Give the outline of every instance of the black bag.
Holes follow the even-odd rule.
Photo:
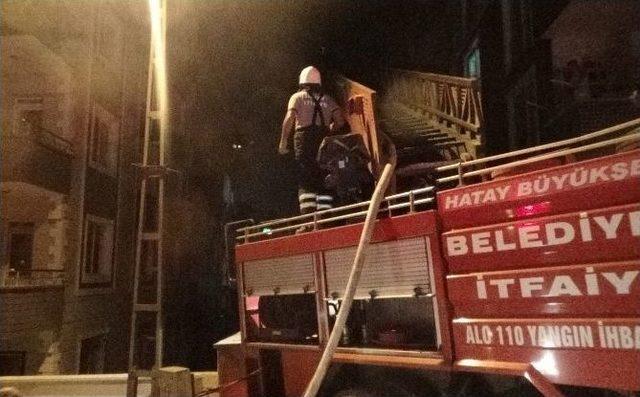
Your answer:
[[[360,134],[353,133],[351,134],[330,136],[325,138],[320,146],[317,159],[320,166],[329,171],[325,181],[326,188],[336,191],[336,202],[339,206],[368,200],[372,195],[375,185],[375,180],[368,167],[370,156],[368,151]]]

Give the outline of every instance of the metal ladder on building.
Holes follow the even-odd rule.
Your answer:
[[[150,376],[151,370],[161,368],[163,360],[163,313],[162,309],[163,291],[163,245],[164,203],[167,172],[172,171],[165,166],[165,158],[167,123],[167,94],[165,54],[166,42],[166,0],[149,0],[151,20],[151,39],[148,72],[143,155],[141,164],[133,164],[140,169],[140,188],[134,274],[134,282],[129,351],[129,381],[127,396],[136,396],[138,376]]]

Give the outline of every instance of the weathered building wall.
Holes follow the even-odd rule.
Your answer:
[[[51,374],[58,373],[61,356],[58,346],[62,322],[63,298],[63,287],[43,287],[38,289],[28,288],[4,289],[0,291],[0,304],[2,308],[0,312],[0,351],[27,351],[25,366],[25,373],[36,374]]]
[[[640,35],[635,22],[640,15],[640,6],[635,1],[561,0],[541,6],[535,2],[525,0],[483,1],[461,0],[459,4],[452,3],[452,7],[459,7],[461,11],[462,31],[452,68],[454,75],[467,70],[472,54],[480,58],[479,79],[481,84],[487,154],[502,152],[567,138],[622,122],[640,116],[640,108],[627,99],[636,87],[639,70],[638,39]],[[573,70],[566,71],[568,61],[576,62]]]
[[[639,72],[633,70],[640,57],[633,45],[633,32],[637,35],[640,30],[638,23],[640,16],[640,3],[633,0],[619,0],[615,1],[597,0],[581,0],[572,2],[556,20],[549,29],[546,35],[552,39],[553,61],[555,68],[563,68],[570,60],[583,60],[606,63],[607,68],[616,68],[610,72],[626,77],[630,74]]]
[[[3,24],[3,40],[19,35],[28,37],[52,54],[42,62],[33,64],[28,74],[20,74],[16,65],[3,69],[3,84],[11,71],[11,96],[53,97],[43,103],[43,127],[70,141],[72,153],[64,162],[53,155],[47,160],[37,156],[27,168],[23,165],[31,149],[26,141],[10,137],[2,143],[16,161],[3,162],[3,206],[6,201],[4,185],[22,180],[35,188],[64,193],[63,197],[38,216],[34,247],[34,262],[54,264],[65,269],[65,286],[56,290],[56,312],[40,299],[30,299],[31,292],[13,296],[0,291],[0,304],[4,309],[7,298],[34,319],[42,317],[43,323],[31,323],[35,333],[42,334],[57,329],[39,347],[32,344],[33,336],[19,329],[1,328],[7,332],[0,350],[27,350],[26,373],[76,373],[80,368],[82,339],[104,336],[103,363],[97,367],[101,371],[125,371],[127,363],[128,334],[133,274],[137,185],[134,163],[139,162],[139,137],[143,125],[148,51],[148,28],[142,15],[148,10],[140,2],[66,1],[39,3],[6,0],[2,4]],[[106,270],[97,277],[82,275],[90,256],[84,254],[88,243],[87,223],[96,217],[106,220],[104,231],[113,234],[109,258],[104,260]],[[108,142],[115,147],[111,158],[113,172],[98,167],[92,162],[91,145],[97,117],[109,125]],[[35,218],[34,209],[20,202],[21,195],[14,197],[18,213],[13,214],[3,211],[3,232],[11,221]],[[3,95],[3,131],[13,122],[4,116],[12,113],[15,102]],[[70,77],[67,82],[46,72],[54,67],[68,71]],[[55,359],[47,358],[38,352],[55,349]],[[49,95],[52,88],[62,86],[66,88],[55,91],[65,95]],[[58,313],[54,316],[45,316],[42,310]],[[62,163],[66,167],[64,173],[59,169]]]

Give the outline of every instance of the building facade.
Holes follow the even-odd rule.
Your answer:
[[[592,131],[639,117],[638,83],[640,76],[640,31],[637,22],[640,18],[640,3],[632,0],[568,0],[543,2],[531,0],[462,0],[455,4],[462,27],[455,41],[456,50],[452,65],[452,73],[480,78],[485,125],[484,134],[488,153],[497,153],[561,139]]]
[[[140,138],[144,123],[149,36],[144,4],[103,1],[78,2],[74,1],[29,2],[8,0],[2,2],[2,202],[0,306],[0,350],[1,374],[93,373],[126,370],[136,226],[137,196],[135,163],[139,162]]]

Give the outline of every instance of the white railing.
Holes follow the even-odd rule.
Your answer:
[[[289,218],[274,220],[238,229],[236,240],[240,242],[248,242],[259,237],[266,238],[294,231],[302,227],[306,227],[316,230],[327,224],[361,217],[365,217],[370,201],[365,201]],[[418,207],[422,208],[435,201],[434,191],[435,187],[430,186],[384,197],[380,212],[388,212],[390,216],[396,211],[403,210],[403,212],[414,212]]]
[[[64,270],[56,269],[36,269],[22,270],[8,269],[0,275],[0,288],[26,288],[37,287],[60,286],[64,285]]]
[[[73,143],[70,141],[50,131],[43,128],[40,128],[33,131],[37,143],[49,149],[63,154],[69,156],[73,156]]]
[[[443,176],[436,180],[438,184],[455,181],[464,184],[464,178],[489,174],[495,171],[509,169],[542,161],[615,145],[640,142],[640,118],[578,137],[506,153],[479,159],[456,162],[438,167],[434,170],[439,174],[455,171],[455,174]],[[266,239],[293,232],[299,228],[304,227],[316,230],[327,224],[331,224],[340,221],[364,217],[369,201],[366,201],[308,214],[266,222],[238,229],[236,240],[240,244],[252,241]],[[435,204],[435,186],[430,186],[389,196],[384,199],[380,212],[388,211],[391,217],[394,210],[404,210],[408,212],[425,209],[430,204]],[[499,161],[505,161],[501,164],[486,166]],[[531,154],[537,154],[531,157],[521,158]],[[472,167],[477,169],[468,170]]]
[[[457,180],[460,184],[464,184],[464,178],[489,174],[494,171],[503,170],[578,153],[624,143],[640,141],[640,118],[618,125],[573,138],[483,158],[457,162],[436,168],[437,173],[442,173],[453,170],[457,171],[455,175],[445,176],[437,179],[438,184]],[[617,137],[590,143],[585,143],[596,139],[600,139],[614,135],[622,135]],[[542,153],[520,160],[513,160],[519,157],[533,153]],[[507,161],[502,164],[487,167],[486,164],[499,161]],[[465,172],[464,170],[472,167],[480,169]]]
[[[397,69],[389,69],[386,78],[388,83],[385,91],[386,95],[395,101],[423,111],[427,116],[447,131],[449,124],[456,133],[463,135],[469,135],[470,139],[481,141],[483,121],[482,104],[479,83],[477,79]]]

